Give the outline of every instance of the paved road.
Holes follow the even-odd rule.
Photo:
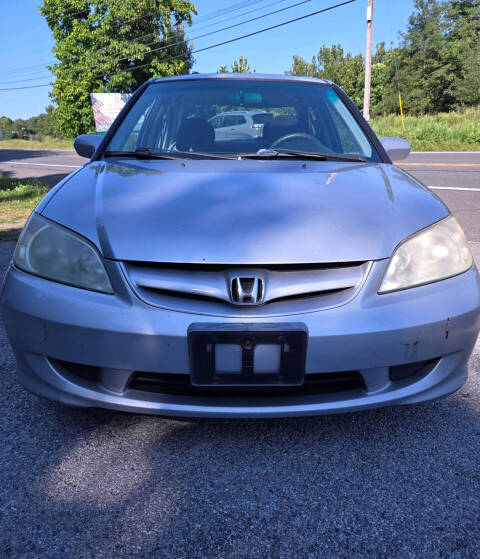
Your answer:
[[[411,173],[425,184],[434,187],[434,191],[444,200],[459,220],[466,231],[470,233],[469,239],[480,242],[480,191],[474,189],[480,189],[480,152],[466,152],[446,153],[438,152],[436,153],[412,153],[407,160],[398,164],[405,170]],[[6,150],[0,149],[0,173],[7,176],[39,179],[52,186],[73,170],[84,164],[86,160],[76,155],[74,151]]]
[[[467,188],[480,188],[480,151],[478,152],[435,152],[425,153],[414,152],[404,161],[398,163],[405,170],[412,173],[426,185],[440,187]]]
[[[429,186],[471,188],[480,188],[480,151],[478,152],[415,152],[411,153],[408,159],[399,163],[401,167],[410,172]],[[51,185],[55,184],[59,179],[87,161],[79,156],[73,151],[61,150],[57,151],[0,149],[0,173],[10,176],[22,178],[39,178]]]
[[[78,156],[74,151],[60,150],[40,150],[0,149],[0,174],[7,177],[18,178],[27,178],[41,180],[52,187],[64,177],[86,162],[87,160]]]
[[[470,380],[459,392],[441,401],[407,408],[396,408],[345,415],[289,420],[214,420],[182,421],[66,408],[30,395],[18,386],[14,372],[14,360],[0,323],[0,556],[26,558],[154,557],[163,558],[353,558],[374,557],[471,558],[480,556],[480,342],[472,356]],[[480,263],[480,236],[476,236],[474,208],[478,208],[480,192],[446,191],[460,211],[477,258]],[[12,243],[0,243],[0,275],[5,267],[13,249]],[[436,182],[448,176],[455,182],[455,174],[437,173]],[[54,161],[66,161],[65,156],[54,155]]]

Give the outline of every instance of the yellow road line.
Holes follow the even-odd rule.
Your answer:
[[[446,167],[480,167],[480,163],[424,163],[420,162],[416,163],[411,162],[409,163],[397,163],[398,166],[425,166]]]

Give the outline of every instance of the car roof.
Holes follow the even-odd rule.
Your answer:
[[[245,115],[246,114],[250,114],[250,111],[246,110],[233,110],[231,111],[225,111],[221,113],[219,113],[215,116],[221,115],[232,114],[241,114]]]
[[[330,85],[334,82],[324,79],[310,77],[276,74],[239,73],[206,73],[204,74],[197,73],[161,78],[154,78],[150,80],[150,83],[159,83],[171,81],[185,81],[208,80],[232,80],[236,79],[258,81],[279,81],[307,83],[326,84]]]

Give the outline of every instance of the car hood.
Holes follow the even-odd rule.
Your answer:
[[[97,245],[105,257],[122,260],[152,262],[246,264],[339,262],[374,260],[390,256],[396,245],[411,234],[448,215],[448,211],[442,202],[425,187],[393,165],[327,161],[239,160],[152,160],[140,161],[122,158],[91,162],[75,173],[48,197],[37,210],[47,217],[80,233]]]

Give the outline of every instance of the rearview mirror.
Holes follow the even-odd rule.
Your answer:
[[[79,136],[75,138],[74,143],[74,148],[78,155],[82,157],[88,158],[92,157],[99,146],[103,139],[103,136],[92,134],[85,134]]]
[[[408,141],[402,138],[388,137],[384,137],[380,139],[380,141],[384,149],[392,160],[393,161],[397,161],[402,160],[407,158],[410,153],[411,147]]]

